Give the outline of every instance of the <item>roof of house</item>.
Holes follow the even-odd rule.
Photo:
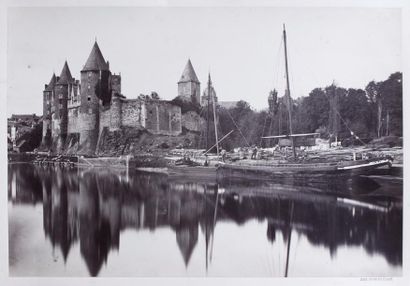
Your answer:
[[[190,59],[189,59],[185,67],[180,79],[178,83],[187,82],[193,82],[200,83],[194,70],[191,62]]]
[[[109,70],[109,68],[108,64],[105,60],[97,43],[98,42],[95,42],[90,54],[82,70],[83,71],[88,71]]]

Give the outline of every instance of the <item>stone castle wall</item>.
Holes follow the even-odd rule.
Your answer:
[[[52,92],[50,91],[44,91],[43,94],[43,127],[42,136],[44,139],[47,135],[47,133],[50,133],[51,136],[51,100]],[[46,87],[47,89],[47,84]]]
[[[144,128],[149,132],[155,135],[177,136],[181,134],[183,126],[188,131],[200,132],[202,119],[196,112],[190,111],[184,114],[180,113],[182,108],[167,101],[155,100],[125,99],[114,95],[110,104],[105,106],[99,103],[98,108],[98,112],[95,112],[94,105],[89,106],[86,110],[83,105],[83,113],[81,113],[81,108],[80,104],[68,107],[68,118],[67,131],[66,135],[78,134],[78,138],[76,150],[81,154],[94,154],[98,149],[93,151],[93,146],[97,146],[104,129],[110,132],[126,128],[130,128],[140,130]],[[52,132],[60,135],[54,138],[57,143],[61,135],[61,119],[55,118],[56,113],[53,113],[52,127],[54,128]],[[92,97],[88,101],[88,96],[84,98],[90,103]],[[98,128],[96,133],[95,128]]]
[[[146,102],[146,113],[145,128],[149,131],[154,134],[171,135],[179,135],[182,131],[182,123],[181,108],[166,101],[161,101],[154,100]]]
[[[122,111],[121,113],[122,107],[122,101],[120,97],[114,96],[112,99],[111,107],[110,120],[110,130],[117,130],[121,128],[122,122]]]
[[[68,134],[77,133],[79,133],[79,107],[68,108],[68,126],[67,130]]]
[[[137,128],[144,127],[143,122],[145,120],[143,120],[141,115],[143,114],[142,110],[145,109],[145,103],[142,101],[137,99],[127,100],[123,99],[122,102],[121,115],[120,113],[121,119],[121,125],[125,127],[132,127]]]
[[[99,135],[100,135],[103,129],[106,128],[110,129],[111,125],[111,115],[112,111],[110,107],[108,106],[100,106],[99,119]]]
[[[203,127],[204,121],[196,112],[192,111],[189,111],[182,115],[182,127],[189,131],[200,132],[202,127]]]

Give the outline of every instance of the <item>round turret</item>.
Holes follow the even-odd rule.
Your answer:
[[[94,154],[96,150],[99,133],[100,102],[104,105],[110,103],[111,97],[109,89],[109,80],[110,72],[97,43],[95,43],[88,59],[81,72],[80,113],[80,153],[90,154]]]

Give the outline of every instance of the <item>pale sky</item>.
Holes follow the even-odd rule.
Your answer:
[[[292,97],[306,96],[314,88],[330,85],[333,80],[342,87],[364,88],[370,80],[385,80],[392,72],[401,71],[401,9],[381,8],[240,8],[108,8],[12,8],[8,9],[7,99],[8,115],[15,113],[33,113],[42,114],[42,94],[45,84],[49,82],[53,72],[59,75],[66,58],[73,76],[78,79],[96,38],[105,59],[109,61],[111,72],[122,74],[122,93],[128,98],[135,98],[141,93],[157,92],[164,99],[173,99],[177,94],[177,83],[189,57],[201,83],[201,92],[206,85],[207,75],[209,70],[219,101],[246,100],[254,108],[259,110],[267,107],[267,97],[271,89],[276,88],[282,96],[285,86],[282,35],[282,24],[286,23]]]

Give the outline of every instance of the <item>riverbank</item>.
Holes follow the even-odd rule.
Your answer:
[[[132,155],[121,156],[93,157],[88,157],[73,155],[65,155],[51,156],[46,153],[8,153],[8,162],[30,162],[38,164],[63,164],[93,167],[103,167],[123,169],[150,168],[169,168],[171,173],[182,174],[191,170],[192,166],[204,166],[206,159],[210,166],[216,167],[218,163],[218,159],[216,155],[203,156],[203,150],[189,149],[175,149],[167,151],[148,152]],[[374,156],[387,155],[393,157],[393,166],[389,170],[385,169],[375,170],[375,175],[387,175],[403,176],[403,151],[402,147],[382,148],[358,147],[348,148],[344,147],[342,148],[323,150],[303,150],[304,161],[313,163],[326,161],[333,162],[347,160],[352,160],[354,156]],[[258,152],[262,154],[256,161],[278,160],[283,161],[288,158],[289,152],[285,150],[260,149]],[[250,159],[252,153],[241,151],[228,153],[226,157],[227,161]]]

